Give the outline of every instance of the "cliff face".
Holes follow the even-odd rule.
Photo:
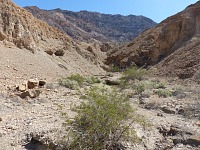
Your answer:
[[[117,50],[110,52],[110,56],[107,60],[107,63],[117,65],[123,67],[134,65],[142,66],[157,65],[158,71],[160,74],[167,75],[171,75],[178,76],[181,78],[189,78],[195,75],[199,67],[200,63],[199,56],[200,58],[200,39],[199,41],[200,33],[200,2],[189,6],[181,12],[175,15],[170,17],[163,21],[155,27],[151,29],[147,30],[141,34],[130,43],[122,47]]]
[[[117,15],[111,15],[85,11],[75,12],[58,9],[52,10],[42,10],[36,7],[25,7],[25,9],[32,13],[34,16],[46,22],[50,25],[57,28],[62,31],[66,33],[72,37],[79,40],[85,41],[89,41],[93,39],[98,40],[102,42],[112,41],[119,42],[129,41],[143,31],[148,28],[152,27],[156,25],[157,24],[150,19],[142,16],[137,16],[131,15],[127,16]]]
[[[66,47],[67,43],[70,44],[70,38],[65,35],[61,32],[45,23],[35,18],[28,12],[26,10],[19,7],[13,3],[9,0],[0,0],[0,41],[7,41],[13,43],[18,47],[21,48],[25,48],[33,51],[37,49],[42,49],[46,50],[46,49],[54,47],[55,48],[62,48]]]

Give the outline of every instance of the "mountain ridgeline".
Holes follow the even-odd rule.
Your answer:
[[[139,16],[131,15],[127,16],[117,15],[103,14],[95,12],[84,11],[76,12],[58,9],[50,10],[42,10],[37,7],[33,6],[31,7],[25,7],[25,9],[33,14],[37,18],[42,20],[46,22],[51,26],[55,27],[71,36],[71,37],[80,41],[87,41],[96,40],[102,42],[106,42],[110,41],[117,42],[122,42],[129,41],[136,37],[140,33],[147,29],[152,27],[156,25],[156,23],[150,19],[143,16]]]

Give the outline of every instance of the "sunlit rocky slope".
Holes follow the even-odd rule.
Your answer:
[[[173,76],[177,76],[182,79],[190,78],[192,77],[196,78],[198,76],[200,67],[200,39],[199,41],[200,33],[200,2],[196,2],[198,3],[188,6],[186,9],[179,13],[166,19],[156,26],[155,27],[145,31],[142,33],[131,42],[126,45],[112,51],[109,56],[107,60],[108,63],[124,68],[132,65],[143,66],[147,67],[148,66],[156,65],[158,73],[164,75]]]

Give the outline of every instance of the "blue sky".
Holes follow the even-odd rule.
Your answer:
[[[103,13],[114,14],[118,14],[127,15],[131,14],[136,15],[142,15],[152,19],[158,23],[166,18],[179,12],[189,5],[194,3],[198,1],[199,0],[13,0],[15,3],[23,7],[26,6],[38,6],[39,8],[46,9],[51,9],[60,8],[66,10],[78,11],[83,10],[94,11]]]

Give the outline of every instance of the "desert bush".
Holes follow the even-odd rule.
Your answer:
[[[59,79],[59,84],[67,88],[74,89],[78,89],[78,88],[83,86],[85,81],[90,80],[84,77],[79,74],[75,74],[73,75],[72,75],[68,77]],[[97,79],[92,79],[91,77],[90,82],[96,82]]]
[[[110,72],[120,72],[121,70],[119,66],[116,66],[112,65],[114,66],[104,67],[104,69],[105,71]]]
[[[147,86],[144,82],[139,82],[137,83],[133,83],[131,86],[131,88],[136,92],[134,93],[139,95],[143,92],[144,92]]]
[[[165,83],[157,81],[153,81],[152,84],[152,88],[157,89],[161,89],[159,88],[164,89],[165,87]]]
[[[75,106],[73,109],[77,114],[74,119],[67,119],[66,123],[70,130],[70,140],[68,141],[68,145],[67,149],[71,149],[80,150],[84,149],[91,150],[97,150],[106,149],[110,150],[119,149],[125,149],[121,142],[129,141],[134,142],[138,141],[135,131],[131,129],[131,125],[136,122],[143,123],[144,119],[136,115],[135,115],[134,111],[130,105],[128,98],[124,94],[120,94],[115,90],[97,87],[93,87],[86,90],[86,94],[85,99],[79,106]]]
[[[82,86],[85,80],[85,77],[84,77],[79,74],[73,74],[75,75],[71,75],[71,76],[67,78],[70,80],[76,81],[80,87],[81,86]]]
[[[166,89],[157,89],[159,90],[155,91],[155,95],[156,94],[160,97],[164,97],[165,98],[171,96],[172,96],[172,92]]]
[[[142,80],[144,76],[147,73],[145,69],[138,68],[136,67],[131,67],[133,68],[128,68],[123,72],[123,76],[120,78],[120,82],[119,86],[121,89],[122,90],[127,88],[132,87],[133,81],[137,79],[138,80]]]
[[[78,89],[79,85],[77,82],[78,81],[71,80],[67,78],[61,78],[63,79],[59,79],[59,83],[60,85],[65,87],[67,88],[74,89],[72,90]]]
[[[141,68],[133,67],[129,68],[127,68],[123,73],[123,77],[121,78],[127,81],[134,80],[138,79],[136,80],[141,80],[144,76],[146,74],[146,70]]]
[[[100,83],[101,83],[100,79],[96,77],[92,76],[90,77],[88,77],[85,79],[87,83],[91,84]]]

